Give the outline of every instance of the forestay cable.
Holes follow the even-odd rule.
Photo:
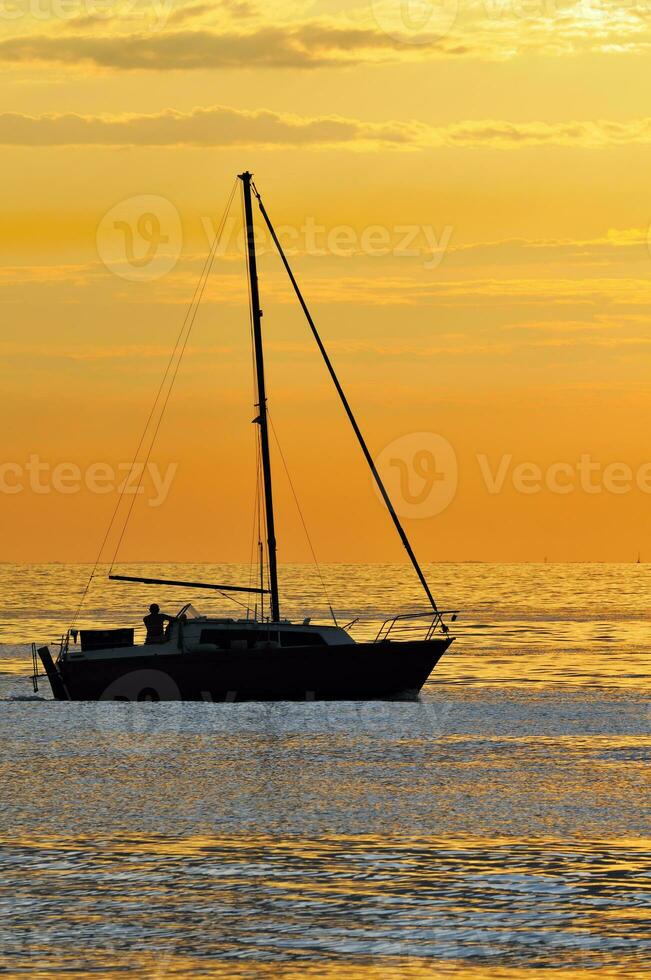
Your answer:
[[[431,590],[396,511],[369,449],[328,354],[322,341],[275,230],[267,213],[257,188],[253,185],[253,191],[258,202],[259,208],[273,240],[325,364],[376,484],[400,538],[433,610],[437,612],[437,606]]]

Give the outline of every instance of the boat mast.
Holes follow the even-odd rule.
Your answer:
[[[271,622],[278,622],[280,618],[275,529],[268,424],[268,420],[261,321],[262,313],[260,305],[255,248],[255,238],[252,213],[251,190],[252,174],[248,171],[238,175],[242,182],[244,203],[251,308],[256,376],[258,417],[254,420],[260,427],[260,444],[264,489],[270,588],[271,596]]]

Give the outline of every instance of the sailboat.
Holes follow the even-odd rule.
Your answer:
[[[264,506],[263,511],[267,578],[254,587],[109,574],[111,580],[192,589],[214,589],[222,593],[255,593],[256,613],[239,619],[200,615],[189,602],[171,619],[164,634],[142,645],[135,643],[133,628],[67,630],[55,658],[48,647],[33,648],[35,686],[39,656],[56,700],[101,701],[224,701],[365,700],[416,697],[453,640],[448,621],[455,621],[458,613],[439,609],[365,441],[250,172],[239,173],[243,199],[256,395],[256,404]],[[297,623],[282,617],[277,564],[277,549],[269,425],[253,211],[254,197],[379,491],[428,601],[425,612],[396,614],[383,623],[374,639],[357,643],[347,628],[337,624],[316,624],[307,619]]]

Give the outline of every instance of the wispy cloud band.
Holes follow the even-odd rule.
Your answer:
[[[122,34],[61,34],[49,33],[11,37],[0,41],[0,61],[15,63],[46,62],[68,64],[89,64],[102,68],[129,70],[209,70],[247,67],[264,68],[297,68],[306,69],[354,66],[362,58],[367,61],[402,60],[415,57],[413,48],[377,29],[361,27],[344,27],[314,22],[292,27],[261,26],[252,32],[218,31],[207,29],[183,30],[162,30],[158,32]],[[470,46],[448,38],[425,37],[420,46],[442,55],[471,54]]]
[[[426,62],[434,58],[467,58],[501,62],[533,52],[553,57],[577,55],[587,52],[609,55],[647,53],[651,44],[646,1],[610,6],[601,0],[537,0],[524,4],[518,0],[445,0],[440,4],[422,4],[425,17],[411,17],[406,5],[392,0],[373,0],[367,10],[358,9],[305,19],[305,13],[292,4],[277,4],[272,10],[236,0],[213,5],[202,2],[174,6],[158,1],[152,4],[153,23],[145,29],[141,11],[123,10],[118,14],[102,7],[101,16],[51,17],[49,30],[44,17],[37,18],[38,28],[0,39],[0,62],[12,64],[51,63],[73,67],[139,71],[262,69],[337,69],[385,63]]]
[[[185,146],[340,147],[354,149],[390,148],[415,149],[456,147],[490,147],[501,149],[546,145],[591,148],[628,144],[646,144],[651,142],[651,117],[628,120],[597,120],[552,122],[536,121],[517,123],[501,120],[471,120],[435,127],[418,121],[391,121],[376,123],[336,116],[303,117],[264,110],[248,111],[213,105],[182,113],[171,109],[153,114],[111,115],[47,114],[35,116],[18,113],[0,113],[0,144],[19,146]]]

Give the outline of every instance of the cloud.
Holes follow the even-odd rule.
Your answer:
[[[170,110],[151,115],[87,116],[72,114],[54,114],[35,117],[16,113],[0,113],[0,143],[8,145],[123,145],[161,146],[190,145],[198,146],[339,144],[367,140],[393,143],[409,141],[409,133],[393,125],[365,125],[357,121],[334,117],[305,118],[262,110],[251,112],[232,109],[223,105],[182,113]]]
[[[100,68],[154,70],[164,71],[171,70],[216,69],[249,67],[262,68],[312,68],[356,65],[362,56],[365,60],[407,59],[413,56],[413,46],[405,44],[376,29],[316,23],[308,23],[293,27],[261,26],[250,32],[203,29],[176,31],[172,30],[138,34],[48,34],[15,36],[0,41],[0,61],[18,63],[44,62],[70,64],[91,64]],[[452,55],[469,53],[468,46],[435,37],[424,42],[429,51]]]
[[[160,71],[268,68],[287,69],[350,68],[366,64],[425,62],[437,57],[469,58],[494,61],[507,60],[531,53],[554,57],[594,52],[610,57],[625,53],[646,53],[651,47],[651,35],[645,8],[608,6],[597,0],[570,0],[558,6],[545,0],[526,5],[512,0],[496,0],[431,6],[431,19],[410,18],[395,0],[374,0],[369,7],[355,7],[306,20],[304,4],[282,3],[270,9],[242,0],[227,0],[217,5],[201,0],[173,6],[163,3],[126,10],[116,6],[53,21],[51,30],[40,26],[45,20],[37,21],[39,34],[28,30],[0,40],[0,62],[19,64],[42,62],[103,69]]]
[[[296,146],[339,146],[353,149],[392,148],[415,149],[465,147],[484,147],[502,149],[547,145],[587,148],[596,148],[624,144],[651,144],[651,117],[625,121],[539,122],[514,123],[494,120],[461,122],[437,127],[414,121],[392,121],[376,123],[336,116],[303,117],[265,110],[249,111],[214,105],[182,113],[171,109],[148,115],[92,116],[69,113],[34,116],[18,113],[0,113],[0,144],[22,146],[260,146],[273,147]]]
[[[167,24],[178,24],[185,23],[192,20],[197,20],[213,13],[215,9],[213,5],[205,3],[196,3],[175,8],[167,17]]]
[[[95,263],[54,265],[4,265],[0,270],[0,286],[4,289],[27,284],[32,285],[46,285],[62,283],[72,285],[87,285],[91,278],[101,272],[101,266],[95,261]]]
[[[378,0],[306,19],[306,4],[286,1],[267,7],[244,0],[223,0],[218,5],[198,0],[173,5],[165,2],[125,6],[109,1],[109,5],[73,17],[72,11],[50,16],[50,28],[44,26],[48,16],[30,19],[26,30],[0,40],[0,62],[19,64],[48,63],[116,70],[167,71],[171,70],[352,68],[367,64],[425,62],[438,57],[503,61],[533,53],[555,58],[591,52],[614,58],[621,54],[646,53],[651,49],[651,34],[645,5],[607,5],[601,0],[566,0],[559,4],[541,0],[525,3],[514,0],[473,0],[429,5],[414,17],[396,0]]]
[[[551,123],[536,121],[520,123],[492,120],[463,122],[430,130],[430,135],[435,145],[452,146],[487,146],[508,147],[549,145],[580,146],[589,148],[626,143],[646,143],[651,141],[651,118],[621,121],[604,120],[559,122]]]
[[[565,268],[590,267],[596,270],[606,267],[624,263],[629,267],[632,262],[643,262],[648,266],[650,259],[649,228],[611,230],[603,237],[588,239],[534,240],[514,239],[448,245],[445,257],[446,268],[454,267],[459,268],[497,266],[501,268],[526,265],[532,267],[544,266],[548,270],[559,264]]]
[[[166,24],[179,24],[202,19],[213,19],[217,14],[236,17],[240,20],[254,16],[256,12],[255,6],[246,0],[221,0],[219,7],[209,3],[200,2],[187,4],[175,8],[166,18]]]

